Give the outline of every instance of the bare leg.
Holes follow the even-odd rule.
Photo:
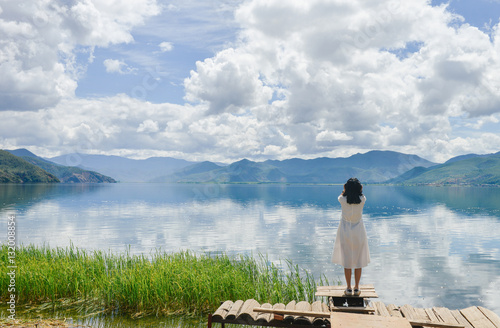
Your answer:
[[[351,289],[351,283],[352,269],[348,269],[344,268],[344,272],[347,285],[347,288],[350,289]]]
[[[361,268],[357,268],[356,270],[355,268],[355,285],[354,289],[359,289],[359,283],[361,278],[362,270]]]

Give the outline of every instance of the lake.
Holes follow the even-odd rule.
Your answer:
[[[170,252],[189,249],[198,252],[265,255],[273,262],[289,259],[318,278],[324,274],[331,281],[343,280],[343,268],[329,262],[340,217],[340,205],[336,199],[343,187],[339,185],[283,185],[155,184],[108,184],[0,185],[0,213],[5,231],[1,240],[6,239],[8,213],[17,216],[17,235],[19,243],[40,245],[48,244],[52,247],[74,245],[81,248],[109,250],[123,252],[130,247],[130,253],[148,253],[156,248]],[[410,304],[416,307],[444,306],[455,310],[479,304],[500,314],[500,298],[495,292],[500,289],[500,188],[458,187],[411,187],[366,185],[363,190],[367,198],[364,215],[372,261],[363,271],[362,283],[374,283],[381,301],[399,305]]]

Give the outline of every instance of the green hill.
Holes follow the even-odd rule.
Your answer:
[[[55,176],[45,171],[39,167],[30,163],[25,160],[14,155],[4,150],[0,150],[0,183],[56,183],[61,181]]]
[[[281,161],[275,160],[270,160],[263,162],[255,162],[245,159],[223,167],[212,164],[204,163],[201,170],[199,166],[194,166],[195,170],[190,169],[181,171],[176,174],[164,177],[164,181],[183,182],[208,182],[231,183],[343,183],[349,178],[354,176],[366,183],[373,183],[382,182],[395,177],[417,166],[429,167],[435,164],[417,156],[388,151],[371,151],[364,154],[357,154],[347,158],[319,158],[308,160],[295,158]]]
[[[500,185],[500,153],[490,155],[474,157],[456,161],[451,161],[441,165],[437,165],[426,169],[422,168],[416,168],[394,179],[388,181],[389,183],[412,184],[456,184],[479,185]]]
[[[37,166],[49,173],[50,173],[57,177],[62,183],[116,183],[114,179],[97,172],[82,169],[78,167],[72,167],[60,165],[49,161],[39,157],[25,149],[17,149],[18,150],[7,151],[21,158],[32,164]]]

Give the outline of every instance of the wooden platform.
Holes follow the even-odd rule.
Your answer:
[[[500,328],[500,317],[488,309],[478,306],[474,306],[460,310],[451,310],[443,307],[423,308],[414,308],[408,304],[400,307],[392,304],[386,305],[379,301],[367,301],[368,298],[378,298],[373,285],[360,285],[361,296],[350,296],[344,294],[345,286],[318,286],[316,296],[328,297],[329,305],[319,300],[312,303],[304,301],[299,302],[293,301],[287,304],[278,303],[273,305],[268,303],[261,304],[253,299],[242,301],[226,301],[219,307],[215,313],[209,316],[208,328],[212,328],[212,323],[220,323],[223,328],[225,324],[302,328],[314,326],[328,328],[355,328],[359,327],[378,328],[438,327],[445,328]],[[332,300],[351,300],[358,299],[364,306],[336,306]]]
[[[346,286],[318,286],[315,296],[320,297],[350,297],[373,298],[378,298],[378,296],[373,285],[369,284],[365,285],[359,285],[361,293],[359,296],[348,295],[350,296],[345,295]]]
[[[210,315],[208,328],[212,328],[212,323],[228,324],[281,327],[294,327],[299,328],[316,326],[328,328],[332,327],[375,327],[400,328],[412,326],[437,327],[494,328],[500,328],[500,317],[492,311],[480,306],[474,306],[460,310],[452,310],[443,307],[423,308],[414,308],[410,305],[398,306],[391,304],[386,305],[379,301],[372,301],[370,305],[376,310],[373,314],[359,314],[333,311],[331,312],[326,304],[319,301],[313,303],[293,301],[285,305],[281,303],[272,305],[268,303],[261,304],[254,300],[236,301],[225,301],[214,314]],[[384,320],[379,317],[394,318],[400,318],[405,320],[396,320],[392,319]],[[253,311],[262,308],[267,309],[269,312]]]

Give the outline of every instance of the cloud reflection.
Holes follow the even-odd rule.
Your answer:
[[[84,193],[55,197],[53,193],[47,198],[17,207],[20,242],[39,244],[48,243],[52,246],[66,246],[71,242],[77,247],[118,251],[124,251],[129,245],[132,253],[147,253],[156,247],[169,252],[188,249],[200,252],[218,252],[255,254],[262,253],[275,263],[288,258],[317,277],[324,274],[330,280],[343,279],[343,268],[329,262],[340,214],[340,207],[336,200],[340,186],[213,186],[211,193],[202,197],[194,189],[202,186],[181,185],[121,184]],[[382,301],[399,305],[408,304],[421,307],[444,306],[454,309],[480,304],[500,314],[500,300],[492,293],[500,287],[500,222],[494,205],[476,206],[482,199],[471,200],[472,191],[453,190],[451,194],[461,194],[469,198],[462,207],[446,189],[418,190],[398,189],[394,187],[368,186],[365,191],[368,201],[364,218],[368,235],[372,261],[364,271],[363,283],[374,283]],[[494,188],[490,193],[500,193]]]

